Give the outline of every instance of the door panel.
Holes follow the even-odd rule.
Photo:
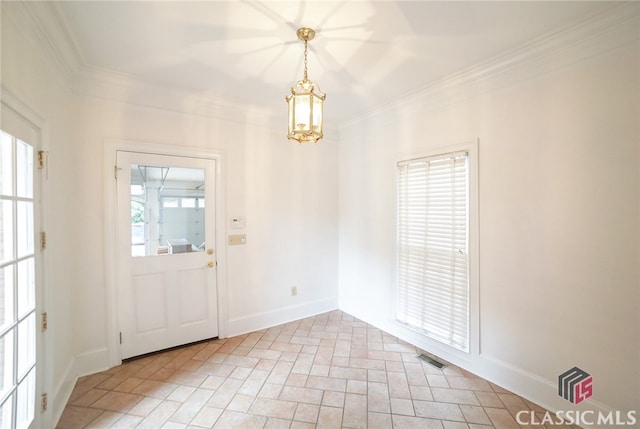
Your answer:
[[[118,293],[119,322],[122,338],[122,359],[213,337],[218,335],[216,273],[215,262],[215,160],[207,159],[117,151],[117,164],[119,169],[117,191]]]
[[[180,304],[180,315],[179,324],[183,327],[198,323],[205,323],[209,316],[207,305],[207,300],[202,300],[198,297],[208,296],[208,292],[206,286],[205,272],[202,268],[197,270],[184,270],[178,273],[178,286],[181,293],[179,296]]]
[[[167,310],[167,293],[164,273],[154,273],[156,274],[141,275],[132,277],[132,285],[134,297],[134,303],[145,302],[146,306],[135,313],[136,326],[134,331],[140,335],[160,330],[168,329]]]

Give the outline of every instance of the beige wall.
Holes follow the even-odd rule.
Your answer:
[[[434,147],[479,140],[480,347],[478,355],[464,359],[450,352],[449,359],[541,404],[558,410],[572,405],[557,396],[557,375],[576,365],[594,376],[594,397],[583,407],[635,409],[640,402],[640,360],[639,227],[640,217],[639,182],[640,101],[638,32],[636,26],[624,25],[618,30],[567,47],[479,81],[436,87],[352,122],[340,131],[340,308],[434,351],[447,350],[395,324],[393,314],[395,271],[395,162],[416,156]]]

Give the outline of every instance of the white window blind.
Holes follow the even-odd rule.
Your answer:
[[[469,225],[469,162],[467,152],[459,152],[401,162],[398,165],[398,274],[397,319],[435,339],[465,352],[469,352]]]

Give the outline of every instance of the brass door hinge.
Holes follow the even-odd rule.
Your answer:
[[[43,312],[41,315],[41,331],[46,331],[48,328],[48,317],[47,312]]]
[[[42,251],[46,249],[47,245],[47,241],[46,232],[42,231],[41,233],[40,231],[40,250]]]
[[[46,160],[46,152],[41,150],[37,152],[37,168],[40,169],[44,169]]]
[[[122,344],[122,334],[120,331],[119,336],[119,343]]]
[[[48,397],[47,393],[43,393],[41,396],[41,411],[43,414],[46,410],[47,412],[48,404]]]

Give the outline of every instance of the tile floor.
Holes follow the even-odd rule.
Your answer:
[[[431,428],[520,428],[514,417],[519,410],[531,410],[543,414],[543,409],[495,385],[454,366],[449,366],[441,371],[415,358],[422,351],[340,311],[335,311],[237,337],[200,343],[134,360],[103,372],[79,378],[58,424],[57,429],[104,428],[145,428],[160,429],[201,428]]]

